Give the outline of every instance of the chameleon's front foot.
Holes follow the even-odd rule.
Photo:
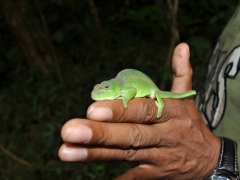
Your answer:
[[[129,100],[133,99],[135,96],[137,92],[137,89],[133,87],[124,87],[120,92],[121,96],[119,97],[122,97],[123,101],[124,108],[128,108],[127,107]]]

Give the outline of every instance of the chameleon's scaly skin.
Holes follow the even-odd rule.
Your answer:
[[[105,100],[123,99],[123,104],[126,109],[128,102],[130,99],[141,97],[149,97],[156,100],[155,102],[158,108],[158,112],[157,117],[160,117],[163,109],[164,105],[162,98],[175,98],[184,99],[193,97],[197,92],[193,90],[182,93],[174,93],[166,91],[161,91],[149,77],[143,73],[137,70],[131,69],[126,69],[119,72],[117,76],[113,79],[107,81],[103,81],[101,84],[97,84],[94,88],[91,94],[92,99],[96,101]]]

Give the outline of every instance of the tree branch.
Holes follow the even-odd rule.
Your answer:
[[[164,70],[167,71],[169,71],[171,68],[171,62],[174,49],[176,45],[179,41],[180,40],[179,33],[177,25],[177,12],[178,8],[179,0],[174,0],[174,5],[172,1],[173,0],[166,0],[169,10],[171,25],[171,37],[170,42],[169,49],[166,62],[164,66]],[[160,86],[161,89],[165,89],[165,84],[163,81]]]
[[[39,1],[38,0],[34,0],[38,13],[40,17],[41,23],[42,21],[43,28],[48,38],[50,50],[52,55],[53,62],[56,70],[59,82],[62,84],[63,82],[62,74],[59,66],[59,62],[58,61],[56,52],[51,40],[51,39],[48,27],[46,22],[45,19],[44,15],[39,4]]]
[[[32,4],[26,2],[21,0],[0,0],[0,7],[6,21],[10,29],[14,35],[24,55],[26,60],[30,67],[34,65],[40,67],[43,72],[47,73],[51,72],[53,66],[55,68],[58,75],[59,80],[61,83],[61,75],[60,71],[58,67],[56,51],[55,50],[50,37],[43,13],[42,13],[37,0],[35,2],[40,18],[36,18],[34,15],[32,18],[26,18],[29,11],[31,12]]]
[[[12,159],[23,165],[27,165],[30,164],[26,161],[18,157],[12,153],[8,150],[6,149],[0,144],[0,150],[6,155]]]
[[[130,3],[130,0],[125,0],[124,3],[126,8],[128,8]]]
[[[93,16],[96,26],[97,30],[98,30],[100,47],[101,52],[104,52],[105,51],[104,40],[103,30],[100,19],[97,9],[96,5],[95,4],[94,0],[88,0],[89,6],[91,10],[91,12]]]

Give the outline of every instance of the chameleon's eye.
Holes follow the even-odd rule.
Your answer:
[[[112,86],[111,85],[108,81],[106,81],[102,83],[102,87],[107,90],[108,89]]]

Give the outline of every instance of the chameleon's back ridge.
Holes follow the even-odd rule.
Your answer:
[[[133,69],[124,69],[117,74],[116,78],[119,78],[123,80],[125,88],[127,86],[129,86],[134,87],[138,89],[137,97],[143,97],[142,95],[146,93],[151,89],[151,90],[155,90],[158,89],[154,82],[145,74],[140,71]],[[144,96],[146,96],[149,94],[145,94]],[[139,95],[139,94],[142,94],[140,96]]]
[[[125,69],[121,71],[117,74],[117,77],[120,77],[124,79],[137,79],[145,81],[151,83],[153,83],[153,81],[145,74],[140,71],[133,69]]]

